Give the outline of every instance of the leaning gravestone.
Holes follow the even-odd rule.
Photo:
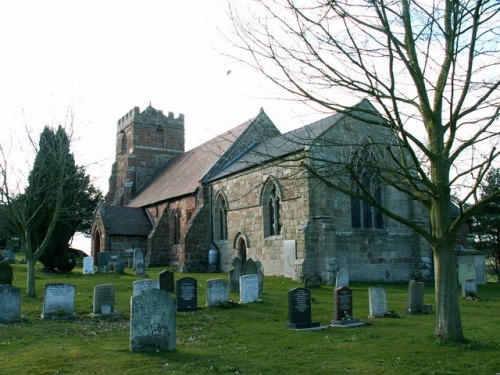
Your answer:
[[[74,318],[75,285],[59,283],[54,283],[52,284],[46,284],[45,288],[43,306],[42,319],[69,319]]]
[[[311,300],[310,291],[306,288],[296,288],[288,291],[288,328],[293,329],[307,329],[319,327],[321,323],[311,322]]]
[[[94,274],[94,261],[93,257],[89,256],[83,258],[83,274]]]
[[[174,276],[174,272],[167,270],[163,270],[165,271],[160,272],[158,276],[159,278],[159,289],[163,290],[167,292],[174,292],[175,290]]]
[[[151,289],[131,298],[130,327],[130,349],[132,352],[163,351],[174,351],[176,348],[176,323],[175,302],[166,291],[156,289]]]
[[[256,302],[258,299],[258,274],[251,274],[249,275],[244,275],[240,277],[240,303],[247,303]]]
[[[10,285],[0,285],[0,323],[6,323],[13,322],[21,320],[21,303],[20,290]]]
[[[418,282],[412,279],[409,283],[408,293],[407,308],[408,313],[412,314],[413,313],[419,313],[424,311],[424,290],[425,284],[422,282]]]
[[[333,319],[330,324],[330,326],[337,327],[353,327],[363,325],[365,324],[354,317],[353,312],[352,289],[346,286],[344,286],[334,290],[334,314]]]
[[[252,258],[250,258],[244,263],[241,274],[242,276],[247,275],[257,274],[257,267],[255,263]]]
[[[193,278],[189,277],[183,277],[185,278],[178,279],[176,283],[176,291],[177,311],[192,311],[197,310],[197,280]]]
[[[147,279],[145,280],[138,280],[133,282],[133,295],[135,296],[140,294],[146,290],[153,289],[159,289],[159,281],[157,280]]]
[[[94,292],[93,311],[92,315],[95,317],[110,317],[118,315],[115,309],[115,289],[114,285],[110,284],[95,285]]]
[[[336,276],[336,284],[335,289],[337,289],[343,287],[348,287],[349,285],[349,274],[347,270],[343,268],[341,269],[340,269]]]
[[[218,305],[218,304],[227,302],[229,299],[228,283],[227,280],[221,279],[209,279],[206,283],[206,305],[209,307]]]
[[[5,284],[12,285],[13,275],[13,271],[12,267],[9,263],[8,261],[4,260],[0,262],[0,285]]]
[[[371,287],[368,289],[369,297],[369,318],[376,318],[383,317],[387,312],[387,301],[385,289],[381,287]]]

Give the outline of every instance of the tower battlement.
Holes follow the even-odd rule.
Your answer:
[[[156,126],[162,126],[184,128],[184,116],[182,113],[175,117],[173,112],[168,112],[168,116],[165,116],[162,110],[157,110],[150,105],[145,110],[141,112],[139,107],[136,106],[128,112],[117,121],[117,131],[119,132],[132,123],[136,122],[139,123]]]

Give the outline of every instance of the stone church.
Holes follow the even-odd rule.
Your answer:
[[[331,165],[355,163],[356,159],[374,157],[367,145],[380,144],[394,138],[386,128],[374,125],[381,118],[371,104],[365,99],[352,108],[351,114],[338,113],[293,131],[282,134],[262,109],[257,116],[189,151],[185,151],[184,116],[164,113],[150,106],[141,111],[137,106],[118,120],[116,136],[116,159],[113,165],[105,202],[98,210],[92,229],[92,254],[96,260],[99,252],[108,252],[126,258],[133,248],[144,248],[149,266],[175,265],[180,272],[207,272],[209,250],[218,250],[218,269],[224,272],[231,269],[234,258],[260,260],[266,275],[283,275],[299,280],[307,276],[319,276],[326,282],[331,282],[339,268],[347,268],[353,281],[387,281],[408,280],[415,271],[431,272],[431,255],[429,246],[412,230],[387,217],[367,204],[331,188],[326,180],[345,180]],[[427,217],[420,205],[395,189],[367,178],[367,187],[381,204],[422,225],[428,225]],[[325,171],[322,175],[312,173],[312,169]],[[379,153],[375,157],[383,159],[384,155]]]

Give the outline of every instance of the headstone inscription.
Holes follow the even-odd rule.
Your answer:
[[[20,292],[19,288],[11,287],[13,286],[5,284],[0,286],[0,323],[6,323],[19,321],[21,318],[21,301]]]
[[[12,284],[13,276],[13,271],[12,267],[8,261],[4,260],[0,262],[0,285],[3,284],[11,285]]]
[[[221,279],[209,279],[206,283],[206,305],[209,307],[218,305],[218,304],[227,302],[229,299],[228,283],[227,280]]]
[[[138,280],[133,282],[133,294],[134,296],[138,295],[146,290],[153,289],[159,289],[159,281],[157,280],[147,279],[145,280]]]
[[[94,292],[93,311],[92,315],[98,317],[106,317],[115,316],[118,314],[115,310],[115,289],[114,285],[110,284],[103,284],[94,286]]]
[[[313,322],[311,320],[311,298],[310,291],[306,288],[296,288],[288,291],[288,328],[293,329],[307,329],[319,327],[321,323]]]
[[[347,270],[343,268],[341,269],[340,269],[336,276],[336,284],[335,289],[337,289],[345,286],[348,287],[349,285],[349,274]]]
[[[52,284],[46,284],[45,287],[42,317],[42,319],[69,319],[74,318],[75,285],[60,283],[54,283]]]
[[[197,310],[197,280],[193,278],[189,277],[183,277],[185,278],[178,279],[176,283],[176,291],[177,311],[190,311]]]
[[[94,274],[94,260],[92,256],[88,256],[83,258],[83,274]]]
[[[371,287],[368,289],[369,297],[369,318],[376,318],[383,317],[387,312],[387,301],[385,289],[381,287]]]
[[[175,303],[173,299],[167,292],[157,289],[149,289],[138,295],[131,297],[130,328],[130,351],[135,352],[160,351],[174,351],[176,348],[176,322]]]
[[[160,272],[158,276],[159,278],[159,288],[167,292],[173,292],[175,291],[174,276],[174,272],[167,270],[163,270],[165,271]]]
[[[249,275],[244,275],[240,277],[240,303],[247,303],[256,302],[258,299],[258,274],[251,274]]]
[[[412,279],[409,283],[408,293],[407,308],[408,313],[412,314],[413,313],[419,313],[423,312],[424,308],[423,304],[424,300],[424,290],[425,284],[422,282],[418,282]]]
[[[242,270],[241,275],[248,275],[257,274],[257,268],[255,263],[252,258],[249,258],[244,264]]]

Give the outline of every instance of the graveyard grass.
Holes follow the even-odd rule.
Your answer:
[[[300,332],[286,329],[288,320],[287,291],[302,285],[284,277],[265,277],[264,292],[261,302],[242,305],[228,305],[224,308],[202,308],[196,311],[177,313],[177,349],[173,352],[130,353],[129,330],[130,302],[133,281],[137,280],[132,271],[126,270],[125,274],[108,274],[81,275],[81,268],[64,275],[45,275],[37,267],[36,280],[37,298],[33,299],[25,296],[26,265],[15,264],[13,285],[21,289],[23,321],[13,324],[0,324],[0,371],[1,375],[16,374],[273,374],[500,374],[500,284],[490,283],[478,286],[479,300],[460,300],[465,335],[469,341],[461,345],[438,342],[433,337],[434,315],[406,315],[405,310],[408,284],[381,284],[387,290],[388,308],[400,314],[400,318],[368,319],[368,288],[379,284],[353,283],[354,316],[370,324],[355,328],[329,328],[320,331]],[[76,285],[75,321],[50,321],[41,319],[44,285],[55,282],[70,283]],[[123,319],[100,320],[91,318],[94,286],[100,284],[114,284],[116,288],[116,310],[123,315]],[[312,304],[312,321],[327,326],[333,315],[333,286],[311,288]],[[176,279],[187,276],[195,277],[198,282],[198,306],[205,306],[205,281],[212,278],[226,278],[225,274],[176,274]],[[427,285],[425,291],[425,303],[433,304],[433,285]],[[163,268],[147,269],[148,277],[154,279]],[[230,298],[237,301],[238,295],[230,292]]]

